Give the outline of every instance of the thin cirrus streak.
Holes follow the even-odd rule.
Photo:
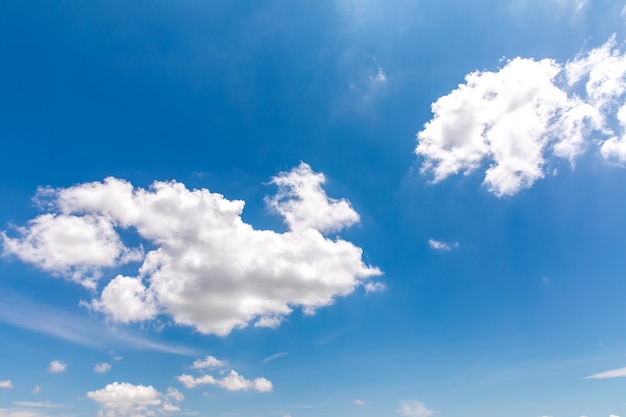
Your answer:
[[[63,311],[50,306],[34,302],[28,299],[7,293],[7,291],[2,291],[0,298],[0,321],[15,327],[51,336],[80,345],[90,347],[103,347],[111,344],[111,341],[139,350],[152,350],[188,356],[198,355],[195,350],[184,347],[167,344],[152,340],[126,332],[105,327],[99,320],[92,320]]]

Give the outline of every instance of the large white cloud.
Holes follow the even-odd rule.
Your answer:
[[[484,183],[490,191],[499,196],[513,195],[544,177],[553,158],[563,158],[572,162],[590,147],[598,146],[603,157],[621,163],[626,162],[626,141],[623,134],[626,129],[626,109],[624,101],[626,89],[626,55],[617,47],[614,36],[604,45],[576,58],[564,65],[550,59],[539,60],[518,58],[508,61],[504,67],[495,72],[477,71],[467,75],[463,84],[449,94],[438,99],[432,106],[434,116],[417,135],[418,145],[415,152],[423,158],[422,172],[431,172],[435,183],[459,173],[469,174],[477,170],[484,170]]]
[[[332,303],[336,297],[348,295],[381,271],[362,263],[362,249],[340,238],[330,239],[322,233],[338,231],[358,221],[359,217],[347,201],[329,198],[322,188],[325,178],[323,174],[313,172],[307,164],[302,163],[292,171],[280,174],[271,181],[278,186],[278,194],[266,200],[272,210],[282,215],[289,230],[283,233],[255,229],[241,219],[244,201],[230,200],[206,189],[190,190],[175,181],[153,183],[150,189],[134,188],[129,182],[113,178],[56,190],[46,190],[53,213],[42,214],[20,230],[18,238],[3,235],[5,252],[53,273],[62,274],[74,280],[93,282],[103,268],[118,265],[141,254],[143,262],[136,276],[118,275],[110,281],[91,303],[93,308],[120,322],[149,320],[160,314],[167,314],[178,324],[193,326],[201,332],[225,335],[235,328],[244,327],[254,320],[261,327],[274,327],[297,306],[308,313]],[[133,229],[154,248],[146,253],[128,248],[118,233],[118,229]],[[64,232],[61,239],[38,240],[31,237],[57,226],[59,218],[72,226],[73,233]],[[90,255],[100,245],[104,254]]]
[[[183,395],[175,389],[170,387],[166,394],[161,393],[151,386],[135,385],[124,382],[114,382],[99,390],[91,391],[86,394],[88,398],[100,404],[102,408],[98,413],[98,417],[131,417],[143,415],[161,415],[170,413],[180,411],[180,408],[172,403],[172,400],[177,401],[184,399]]]

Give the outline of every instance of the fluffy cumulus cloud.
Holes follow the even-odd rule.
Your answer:
[[[207,355],[205,359],[199,359],[193,362],[192,367],[196,369],[215,369],[222,368],[227,366],[227,362],[223,360],[220,360],[213,356]]]
[[[418,145],[415,151],[423,160],[422,172],[432,174],[434,183],[460,173],[469,174],[477,170],[484,170],[484,185],[497,196],[513,195],[544,177],[553,160],[561,158],[572,162],[590,148],[597,148],[604,159],[620,164],[626,163],[626,55],[616,44],[614,36],[607,43],[564,64],[548,59],[539,60],[518,58],[508,61],[505,66],[497,71],[478,71],[467,75],[463,84],[449,94],[440,98],[432,105],[433,117],[417,135]]]
[[[47,371],[51,373],[60,373],[64,372],[67,368],[67,364],[61,361],[57,360],[52,360],[54,361],[51,361],[48,367]]]
[[[11,380],[0,380],[0,388],[9,389],[14,387]]]
[[[179,391],[174,388],[169,388],[165,394],[158,391],[152,386],[135,385],[128,383],[124,383],[114,382],[99,390],[91,391],[86,394],[88,398],[100,404],[102,408],[98,413],[98,417],[128,417],[144,415],[165,415],[181,410],[178,406],[172,403],[172,401],[180,401],[185,398]]]
[[[279,188],[277,194],[266,199],[269,209],[283,217],[288,229],[282,233],[266,230],[257,230],[242,220],[243,201],[231,200],[205,189],[189,190],[179,182],[156,182],[148,189],[136,188],[127,181],[113,178],[56,190],[44,189],[41,193],[51,212],[40,215],[23,227],[2,235],[5,255],[13,255],[44,270],[82,283],[96,290],[91,306],[111,319],[123,323],[148,320],[162,314],[169,315],[175,323],[194,327],[203,333],[223,335],[254,322],[260,327],[276,327],[296,306],[308,313],[334,302],[336,297],[348,295],[381,271],[363,263],[361,248],[339,238],[329,238],[324,234],[339,231],[359,221],[359,217],[347,200],[329,198],[323,189],[325,175],[315,172],[304,162],[291,171],[279,174],[271,182]],[[142,262],[135,276],[118,275],[109,281],[99,293],[96,279],[112,268],[134,260]],[[132,230],[149,243],[150,251],[125,243],[119,234],[120,230]]]
[[[236,391],[255,390],[261,392],[271,392],[273,389],[273,385],[268,379],[261,377],[250,381],[232,369],[229,371],[225,369],[228,364],[226,361],[219,360],[212,356],[208,356],[203,360],[196,360],[193,364],[193,368],[202,370],[211,369],[220,369],[220,375],[226,375],[221,378],[206,374],[194,377],[188,374],[182,374],[176,378],[186,387],[191,389],[199,386],[208,385],[218,386],[229,391]]]
[[[401,401],[401,408],[398,410],[398,414],[405,417],[430,417],[434,415],[434,411],[426,408],[423,402],[417,401]]]

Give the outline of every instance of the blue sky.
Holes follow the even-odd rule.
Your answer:
[[[605,417],[626,415],[626,262],[626,168],[626,2],[611,0],[519,0],[467,2],[352,0],[308,2],[268,1],[215,2],[183,1],[3,2],[0,6],[0,245],[0,417],[136,416],[391,417]]]

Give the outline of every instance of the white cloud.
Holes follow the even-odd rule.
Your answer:
[[[453,248],[458,248],[459,244],[458,242],[448,243],[440,241],[433,239],[429,239],[428,243],[429,247],[435,250],[440,251],[449,251]]]
[[[148,190],[134,187],[128,182],[114,178],[45,192],[55,213],[41,215],[19,230],[21,238],[4,237],[5,251],[54,273],[65,274],[76,281],[93,282],[104,266],[114,266],[143,252],[127,249],[115,229],[133,229],[155,247],[143,256],[143,262],[136,277],[118,275],[109,282],[90,306],[118,322],[150,320],[160,314],[170,315],[177,324],[193,326],[201,332],[225,335],[254,321],[262,325],[274,325],[296,307],[302,307],[306,314],[333,303],[336,297],[348,295],[380,271],[363,263],[361,249],[339,238],[329,239],[323,233],[336,232],[358,221],[359,216],[346,200],[329,198],[322,188],[326,178],[302,163],[292,171],[279,174],[271,182],[279,187],[277,195],[266,200],[269,206],[283,217],[289,229],[283,233],[255,229],[240,218],[245,202],[225,198],[206,189],[192,190],[177,182],[155,182]],[[61,227],[58,218],[70,225],[71,233]],[[47,236],[42,245],[38,236]],[[53,228],[53,237],[46,231]]]
[[[182,393],[175,388],[173,387],[168,387],[166,394],[167,397],[172,399],[178,402],[183,401],[185,397]]]
[[[210,375],[203,375],[199,377],[195,377],[185,374],[178,376],[177,378],[186,388],[194,388],[203,385],[217,385],[229,391],[254,390],[261,392],[271,392],[273,388],[273,384],[265,378],[257,378],[253,380],[249,380],[239,374],[232,369],[226,376],[220,379],[214,377]]]
[[[353,399],[353,404],[360,406],[363,406],[369,404],[368,402],[359,399],[355,399],[354,401]]]
[[[32,394],[38,394],[41,390],[40,386],[39,385],[35,385],[35,386],[32,391]]]
[[[194,377],[191,375],[185,374],[180,375],[176,378],[186,387],[191,389],[203,385],[217,385],[217,379],[210,375],[203,375],[199,377]]]
[[[56,360],[52,360],[54,361],[51,361],[47,370],[48,372],[53,373],[60,373],[64,372],[67,368],[67,364],[63,362]]]
[[[102,363],[98,363],[94,366],[94,370],[96,373],[100,373],[102,374],[108,372],[111,368],[111,364],[104,362]]]
[[[401,416],[410,417],[429,417],[433,415],[434,411],[427,409],[423,403],[419,401],[401,401],[401,408],[397,411]]]
[[[387,287],[383,282],[366,282],[364,286],[366,294],[374,293],[378,293],[386,291]]]
[[[626,54],[620,51],[613,36],[606,44],[576,58],[564,65],[549,59],[540,60],[516,58],[497,71],[477,71],[467,75],[463,84],[449,94],[438,99],[432,106],[434,116],[417,135],[418,145],[415,152],[423,158],[422,172],[431,172],[435,183],[459,173],[469,174],[477,170],[485,170],[484,185],[497,196],[513,195],[543,178],[553,159],[564,158],[572,162],[591,146],[597,146],[604,158],[623,164],[626,160],[626,141],[623,134],[626,129],[626,108],[624,102],[626,87]]]
[[[14,387],[11,380],[0,380],[0,389],[7,389],[14,388]]]
[[[620,368],[598,373],[585,377],[585,379],[605,379],[609,378],[626,377],[626,367],[622,368]]]
[[[104,218],[90,215],[78,216],[62,214],[43,214],[30,221],[27,227],[16,227],[19,237],[9,237],[5,231],[1,235],[5,255],[14,255],[23,261],[30,263],[45,271],[50,272],[54,275],[63,275],[90,288],[95,288],[95,282],[100,275],[102,267],[110,267],[133,260],[137,260],[141,255],[139,251],[126,248],[121,242],[111,223]]]
[[[279,327],[282,322],[283,322],[284,318],[281,316],[265,316],[260,318],[256,323],[255,321],[254,327],[260,327],[271,328],[273,329]]]
[[[281,173],[272,179],[272,183],[278,186],[278,193],[273,197],[267,199],[270,207],[284,217],[286,223],[292,231],[299,231],[311,229],[323,232],[333,232],[338,231],[359,221],[359,216],[345,199],[338,200],[329,198],[321,187],[326,181],[324,174],[313,172],[308,164],[301,163],[298,167],[287,173]]]
[[[213,369],[222,368],[228,365],[227,361],[220,360],[208,354],[204,360],[198,360],[194,361],[192,367],[196,369]]]
[[[86,394],[88,398],[100,404],[102,408],[98,413],[98,417],[132,417],[142,415],[167,414],[181,410],[171,403],[170,399],[176,400],[185,398],[178,391],[173,388],[168,389],[168,393],[164,395],[151,386],[135,385],[123,382],[114,382],[99,390],[91,391]]]

